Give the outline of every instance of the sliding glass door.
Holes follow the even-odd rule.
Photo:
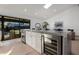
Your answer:
[[[5,40],[9,40],[19,38],[21,37],[21,30],[24,29],[30,29],[30,20],[26,19],[18,18],[14,17],[4,16],[0,15],[0,40],[4,41]]]
[[[0,42],[2,38],[2,24],[0,20]]]
[[[21,34],[19,26],[19,22],[4,22],[4,30],[5,28],[4,33],[4,40],[14,39],[17,38],[21,37]]]

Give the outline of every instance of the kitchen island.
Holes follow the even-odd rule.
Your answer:
[[[67,32],[62,32],[47,30],[23,30],[25,34],[25,36],[26,44],[27,44],[33,48],[34,49],[41,54],[54,55],[67,55],[71,53],[71,48],[70,50],[71,46],[70,47],[71,43],[70,45],[70,39],[67,38]]]

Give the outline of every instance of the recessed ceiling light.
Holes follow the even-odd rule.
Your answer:
[[[26,10],[28,9],[24,9],[24,12],[28,11]]]
[[[51,6],[52,6],[51,2],[50,4],[46,4],[45,3],[44,8],[47,9]]]

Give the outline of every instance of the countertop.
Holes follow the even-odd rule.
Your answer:
[[[26,28],[26,31],[37,32],[38,33],[49,34],[55,34],[61,36],[62,36],[68,32],[61,31],[60,33],[60,31],[48,30],[33,30],[29,29],[27,30]]]

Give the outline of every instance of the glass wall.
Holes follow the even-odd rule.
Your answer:
[[[1,42],[2,34],[2,30],[1,32],[2,27],[1,24],[1,20],[0,23],[0,40]]]
[[[25,19],[27,20],[22,19],[22,20],[18,18],[13,18],[5,16],[7,17],[3,16],[1,16],[0,21],[0,40],[7,40],[19,38],[21,37],[21,30],[24,29],[30,29],[30,20],[29,20]],[[17,19],[17,20],[16,21],[16,19]]]
[[[20,28],[23,29],[29,29],[30,24],[26,23],[20,23]]]
[[[29,28],[29,24],[27,23],[15,22],[6,22],[8,21],[4,22],[4,40],[15,39],[16,38],[20,38],[21,36],[21,29],[28,29]]]
[[[21,37],[20,29],[19,26],[19,22],[4,22],[4,30],[5,28],[4,33],[4,40],[13,39]]]

